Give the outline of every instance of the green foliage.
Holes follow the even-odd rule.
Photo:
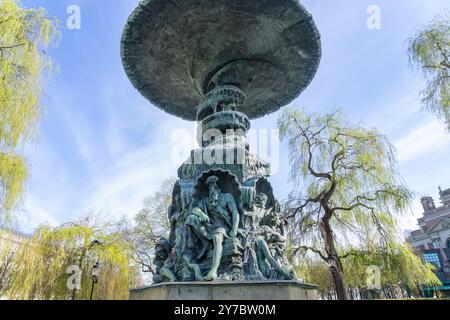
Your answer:
[[[11,278],[14,270],[14,263],[13,263],[18,242],[15,234],[7,230],[0,229],[0,297],[2,297],[5,289],[9,287],[11,282]]]
[[[72,274],[67,273],[70,266],[78,266],[81,271],[81,288],[75,292],[75,299],[89,299],[92,281],[91,276],[93,266],[98,260],[101,265],[99,280],[94,293],[94,299],[128,299],[128,289],[133,286],[136,279],[136,268],[132,265],[131,253],[126,242],[113,224],[93,222],[91,218],[87,218],[75,223],[68,223],[56,228],[47,225],[41,226],[29,240],[21,244],[14,257],[14,271],[10,284],[5,292],[8,297],[14,299],[70,299],[74,293],[68,285]]]
[[[318,232],[319,226],[324,216],[328,215],[335,234],[337,244],[341,251],[350,245],[369,244],[373,245],[392,242],[397,234],[395,217],[409,206],[412,196],[411,192],[401,183],[395,156],[395,150],[386,137],[382,136],[374,129],[370,130],[350,124],[346,121],[342,112],[338,111],[321,116],[307,113],[296,109],[285,109],[279,120],[279,125],[282,139],[288,143],[291,167],[290,176],[297,186],[298,190],[306,190],[302,193],[295,191],[291,194],[289,206],[291,214],[296,217],[293,232],[297,237],[297,243],[309,242],[313,248],[323,243]]]
[[[421,70],[426,78],[427,82],[427,86],[422,92],[422,101],[425,108],[434,113],[441,119],[446,122],[448,130],[450,131],[450,14],[447,12],[436,17],[432,22],[417,33],[414,37],[408,40],[408,53],[411,65]]]
[[[310,257],[305,257],[300,264],[295,266],[295,270],[298,277],[304,279],[308,283],[314,284],[318,286],[318,290],[320,294],[325,295],[333,290],[334,286],[330,273],[329,268],[327,264],[320,260],[314,259],[308,258]]]
[[[410,294],[418,297],[422,286],[439,286],[441,283],[434,273],[434,268],[431,264],[423,263],[421,259],[415,254],[413,249],[407,244],[396,244],[388,248],[372,248],[374,250],[364,251],[354,248],[347,249],[346,253],[340,253],[343,257],[342,262],[345,273],[346,286],[350,289],[354,289],[358,290],[360,294],[371,291],[367,288],[368,273],[369,267],[376,266],[380,268],[381,289],[375,294],[379,297],[390,298],[404,298],[405,296],[397,289],[404,289],[408,288]],[[331,298],[334,287],[327,264],[325,262],[305,256],[296,268],[297,273],[309,283],[313,283],[318,285],[320,293],[324,296]],[[388,296],[392,291],[386,290],[396,288],[396,297]]]
[[[402,182],[396,161],[395,150],[386,137],[381,135],[374,129],[369,130],[349,123],[342,112],[337,111],[321,116],[294,109],[286,108],[278,121],[282,139],[288,143],[291,168],[290,177],[295,183],[297,189],[291,193],[286,209],[293,221],[290,225],[289,240],[297,260],[303,261],[299,273],[304,275],[310,281],[317,282],[323,292],[328,292],[331,285],[330,272],[325,278],[323,266],[318,266],[317,260],[309,260],[312,253],[321,257],[326,266],[336,268],[346,277],[338,278],[351,288],[365,288],[367,266],[376,265],[382,267],[382,286],[391,287],[399,282],[411,288],[417,288],[421,285],[434,284],[438,281],[430,266],[422,263],[409,246],[404,244],[398,226],[397,218],[407,210],[413,195]],[[343,298],[342,289],[337,296]]]
[[[8,213],[20,194],[22,194],[25,182],[28,176],[26,164],[23,157],[12,153],[4,153],[0,152],[0,215],[3,210]]]
[[[44,9],[23,9],[16,0],[1,0],[0,5],[0,193],[0,213],[8,215],[22,191],[27,177],[27,170],[25,161],[22,156],[17,154],[18,145],[36,136],[37,132],[37,123],[42,113],[42,109],[39,101],[42,91],[42,73],[51,70],[51,61],[45,52],[48,45],[58,38],[56,22],[48,16]]]
[[[421,285],[429,286],[440,285],[440,281],[433,272],[434,268],[431,264],[424,263],[415,253],[409,244],[401,244],[395,243],[386,248],[374,248],[368,251],[360,251],[356,249],[349,250],[347,256],[344,260],[344,267],[348,273],[347,282],[349,287],[363,288],[366,284],[367,274],[367,268],[370,266],[378,266],[381,270],[381,287],[395,286],[399,283],[408,287],[413,290],[418,296]]]

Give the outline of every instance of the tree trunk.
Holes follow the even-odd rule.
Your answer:
[[[341,261],[336,249],[333,234],[333,232],[329,223],[330,216],[332,215],[325,213],[320,225],[320,231],[325,244],[325,250],[327,254],[327,262],[328,262],[335,287],[338,300],[348,300],[348,295],[344,283],[343,269]]]

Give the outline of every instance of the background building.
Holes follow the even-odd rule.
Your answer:
[[[418,219],[418,224],[420,229],[412,231],[407,235],[406,240],[416,248],[417,252],[426,262],[436,265],[436,273],[444,286],[437,288],[441,291],[445,291],[447,295],[450,294],[450,188],[445,190],[439,188],[440,200],[443,205],[436,207],[433,197],[425,197],[421,198],[422,205],[424,210],[422,217]]]

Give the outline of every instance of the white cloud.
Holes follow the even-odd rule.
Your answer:
[[[59,223],[58,219],[51,213],[46,209],[42,207],[39,200],[34,198],[33,196],[29,196],[26,200],[24,207],[23,213],[20,217],[21,225],[27,229],[24,231],[30,231],[43,224],[49,224],[52,226],[57,226]]]
[[[427,157],[434,152],[444,148],[448,148],[449,140],[447,135],[443,126],[438,124],[434,121],[430,121],[422,126],[409,132],[409,133],[394,143],[398,153],[398,160],[401,162],[405,162]]]
[[[144,198],[156,191],[165,179],[176,175],[179,164],[170,161],[171,147],[176,144],[170,140],[172,131],[181,127],[194,136],[195,131],[193,123],[180,120],[163,114],[158,114],[164,121],[155,121],[150,116],[138,127],[143,132],[149,124],[154,124],[147,137],[141,137],[144,142],[137,144],[127,135],[128,128],[133,125],[133,121],[123,121],[117,126],[97,126],[95,136],[84,134],[93,131],[94,124],[87,122],[78,129],[75,125],[69,133],[77,135],[76,149],[84,145],[90,150],[88,156],[81,159],[74,158],[73,154],[55,154],[53,150],[45,147],[49,141],[44,140],[42,146],[38,146],[34,152],[30,153],[33,172],[30,191],[25,206],[26,211],[32,221],[23,224],[27,232],[41,223],[49,222],[55,226],[59,222],[69,221],[88,214],[101,212],[113,218],[135,214],[141,209]],[[105,122],[111,124],[115,121],[109,121],[115,115],[111,113],[105,113]],[[114,152],[102,154],[102,150],[110,150],[115,144]],[[66,117],[65,121],[71,121],[72,117]]]
[[[93,159],[95,155],[95,149],[92,144],[94,133],[90,129],[87,124],[87,120],[81,115],[76,113],[72,110],[67,107],[65,108],[61,108],[61,113],[62,113],[64,122],[68,130],[71,134],[77,148],[75,149],[84,160],[89,161]]]
[[[167,146],[159,143],[155,143],[138,149],[121,157],[119,156],[114,163],[100,171],[91,180],[91,184],[87,186],[86,191],[80,200],[80,212],[93,212],[104,211],[109,213],[113,216],[134,214],[141,208],[143,199],[157,189],[165,178],[176,175],[176,166],[168,161]]]

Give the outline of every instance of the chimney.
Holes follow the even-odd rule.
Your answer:
[[[421,202],[425,213],[432,211],[436,208],[434,202],[433,198],[428,196],[426,196],[421,198]]]

